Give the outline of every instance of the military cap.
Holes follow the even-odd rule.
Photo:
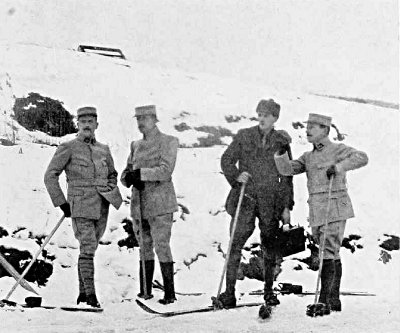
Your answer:
[[[329,127],[331,126],[332,119],[333,118],[328,116],[312,113],[310,113],[307,121],[304,122],[307,123],[313,123],[318,124]]]
[[[279,118],[280,112],[280,105],[273,100],[274,99],[270,99],[268,100],[260,100],[256,109],[257,114],[258,113],[262,113],[267,115],[270,114],[275,117],[278,118]]]
[[[153,116],[157,117],[156,110],[156,106],[154,105],[148,105],[144,106],[140,106],[135,108],[135,117],[142,116],[151,115],[155,115]]]
[[[97,112],[95,107],[90,106],[86,106],[84,107],[78,108],[77,113],[77,117],[79,120],[79,117],[84,116],[93,116],[97,118]]]

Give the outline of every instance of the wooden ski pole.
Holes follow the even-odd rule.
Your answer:
[[[235,214],[231,231],[229,244],[222,273],[220,280],[219,286],[216,299],[218,299],[221,293],[222,286],[223,282],[230,256],[231,248],[232,248],[233,240],[240,211],[241,204],[244,196],[245,191],[246,183],[242,183],[241,189]]]
[[[147,290],[146,271],[144,253],[143,230],[143,204],[142,200],[143,200],[141,191],[139,190],[138,189],[139,197],[140,212],[139,227],[139,237],[140,255],[140,259],[142,266],[142,270],[143,290],[143,298],[146,299],[149,297]]]
[[[0,253],[0,263],[7,271],[17,282],[20,277],[20,275],[10,263],[6,260],[4,256]],[[20,283],[22,287],[31,292],[37,295],[39,295],[30,285],[25,279],[21,279],[21,281]]]
[[[58,228],[64,220],[65,219],[65,215],[63,215],[58,222],[51,232],[46,238],[40,248],[32,259],[28,266],[25,269],[12,288],[7,295],[5,299],[7,301],[14,291],[18,286],[29,270],[42,252],[44,248],[50,240]]]
[[[334,177],[333,175],[330,179],[329,185],[328,198],[327,208],[324,225],[324,229],[322,242],[321,242],[319,250],[319,268],[317,282],[314,301],[314,305],[317,304],[318,297],[319,292],[319,288],[321,276],[323,261],[323,256],[325,248],[326,233],[326,229],[328,224],[329,214],[331,201],[331,197],[332,187]]]

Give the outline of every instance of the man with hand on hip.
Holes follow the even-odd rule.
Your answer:
[[[94,307],[100,307],[95,291],[94,278],[94,257],[100,240],[106,230],[110,202],[117,210],[122,205],[122,198],[117,185],[117,174],[109,147],[98,142],[95,137],[95,131],[98,126],[96,108],[89,106],[77,109],[78,125],[78,133],[77,138],[61,144],[57,149],[45,173],[44,181],[48,192],[54,205],[61,208],[66,218],[71,216],[74,233],[80,245],[80,251],[78,263],[79,293],[77,304],[82,302]],[[65,170],[68,187],[68,201],[64,195],[59,184],[59,175]]]
[[[296,160],[291,160],[286,153],[278,152],[275,156],[276,165],[280,173],[287,176],[300,174],[306,171],[309,196],[308,202],[309,206],[309,220],[313,237],[317,243],[321,244],[325,233],[325,241],[323,262],[321,274],[321,287],[319,302],[325,304],[325,314],[329,314],[331,310],[336,311],[341,311],[340,290],[340,285],[342,274],[342,265],[339,252],[343,239],[347,219],[354,217],[353,207],[347,189],[346,172],[367,165],[368,159],[366,153],[357,150],[342,143],[334,143],[329,140],[329,134],[332,123],[332,118],[324,115],[310,113],[307,123],[307,139],[312,145],[312,150],[303,154]],[[329,187],[329,183],[333,176],[327,227],[324,226],[327,214]]]

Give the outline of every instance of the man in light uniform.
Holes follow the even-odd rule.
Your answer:
[[[117,174],[109,147],[98,142],[95,137],[95,131],[98,127],[96,107],[81,107],[77,111],[79,133],[75,139],[61,144],[57,149],[45,173],[44,180],[47,190],[55,207],[60,207],[64,213],[65,217],[72,217],[72,224],[75,236],[80,244],[80,251],[78,263],[79,293],[77,303],[84,302],[93,307],[100,307],[95,291],[94,278],[94,256],[100,240],[106,228],[110,202],[118,210],[122,202],[122,198],[117,185]],[[68,201],[61,189],[59,183],[59,175],[65,170],[68,187]]]
[[[343,238],[347,218],[354,217],[353,207],[347,189],[346,172],[364,166],[369,162],[366,154],[342,143],[334,143],[329,140],[329,134],[332,118],[318,114],[310,113],[307,123],[307,139],[313,146],[312,151],[306,152],[296,160],[290,160],[287,154],[275,154],[275,160],[277,168],[282,175],[295,175],[306,172],[309,197],[309,220],[313,236],[317,243],[321,243],[324,231],[326,236],[321,277],[321,288],[319,303],[325,304],[325,314],[329,314],[330,310],[341,311],[341,302],[339,298],[342,272],[342,265],[339,252]],[[329,180],[333,177],[331,200],[327,228],[324,227],[328,198]]]
[[[177,138],[161,133],[156,124],[157,120],[156,107],[152,105],[136,107],[135,112],[139,130],[144,135],[142,140],[132,141],[126,167],[121,176],[121,183],[128,188],[132,186],[131,203],[131,213],[134,230],[138,239],[142,238],[141,258],[139,271],[140,281],[140,290],[139,297],[152,298],[152,283],[154,271],[154,249],[157,254],[161,269],[165,290],[164,298],[158,301],[162,304],[167,304],[175,302],[173,259],[170,247],[171,230],[173,222],[173,212],[178,210],[175,192],[172,180],[172,175],[175,165],[179,143]],[[145,273],[147,290],[144,290],[143,269]],[[142,228],[142,234],[139,233]]]

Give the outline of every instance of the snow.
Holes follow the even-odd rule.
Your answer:
[[[96,133],[98,140],[110,145],[117,170],[121,172],[125,165],[130,141],[141,138],[132,115],[135,106],[150,103],[157,104],[161,130],[178,137],[181,144],[190,147],[207,134],[192,128],[204,125],[225,127],[235,133],[241,128],[256,125],[249,118],[255,116],[255,108],[260,98],[273,98],[281,104],[282,110],[277,127],[288,131],[292,137],[294,158],[309,149],[303,130],[296,130],[290,125],[294,121],[305,121],[309,112],[317,112],[333,116],[334,122],[346,136],[345,143],[367,152],[370,163],[364,168],[348,173],[349,186],[356,217],[348,221],[346,234],[360,234],[363,247],[354,253],[342,248],[343,272],[342,289],[375,292],[375,297],[342,296],[343,311],[323,318],[310,318],[305,315],[306,306],[314,301],[313,296],[280,296],[281,304],[274,310],[272,318],[266,322],[258,319],[258,308],[245,308],[171,318],[156,318],[144,312],[128,299],[135,299],[138,289],[138,251],[118,247],[117,241],[127,236],[120,222],[129,215],[129,205],[123,204],[119,211],[111,210],[107,229],[103,239],[107,245],[100,245],[95,260],[95,278],[99,298],[105,310],[103,314],[85,313],[70,313],[58,310],[28,309],[24,311],[0,311],[1,331],[8,332],[235,332],[379,332],[395,332],[400,323],[399,251],[391,251],[392,260],[385,264],[379,260],[384,233],[399,235],[399,110],[315,96],[293,86],[284,89],[271,79],[260,83],[250,82],[237,76],[208,74],[196,69],[168,68],[130,58],[126,61],[77,52],[53,40],[51,47],[46,35],[36,24],[32,30],[40,33],[33,37],[32,31],[19,29],[9,15],[3,17],[16,28],[12,35],[0,44],[0,137],[17,141],[15,146],[0,146],[0,223],[10,234],[21,227],[27,228],[11,236],[0,238],[0,244],[36,253],[38,246],[28,235],[48,235],[61,216],[61,210],[53,208],[43,183],[43,174],[56,148],[39,142],[58,143],[74,137],[53,138],[41,132],[30,132],[18,125],[11,117],[14,99],[35,92],[64,102],[65,108],[74,114],[77,107],[88,104],[98,107],[100,125]],[[222,210],[230,187],[220,172],[220,157],[226,146],[207,148],[180,148],[173,178],[179,202],[190,209],[184,220],[176,213],[171,242],[175,263],[176,290],[182,292],[205,292],[203,296],[177,296],[179,301],[164,308],[156,302],[163,294],[155,289],[155,298],[147,303],[160,310],[189,308],[211,304],[210,296],[216,295],[224,261],[217,244],[226,252],[229,240],[229,216]],[[78,244],[73,235],[70,219],[66,219],[46,248],[56,256],[53,274],[45,287],[35,287],[47,305],[73,305],[78,294],[77,273]],[[335,80],[326,94],[364,93],[363,97],[397,101],[393,81],[382,81],[379,92],[371,93],[376,86],[354,81],[352,87],[340,85],[347,80]],[[279,281],[301,284],[305,290],[315,290],[317,274],[301,263],[303,270],[292,270],[300,262],[293,259],[305,257],[310,253],[306,251],[284,260]],[[294,177],[296,204],[291,216],[294,223],[307,227],[307,201],[306,178],[302,175]],[[84,15],[63,1],[50,5],[39,0],[41,6],[63,17],[58,30],[66,27],[72,12]],[[46,15],[22,1],[7,1],[8,8],[14,9],[20,20],[29,22],[32,15]],[[246,279],[237,283],[237,294],[262,288],[262,282]],[[15,282],[12,278],[0,278],[0,294],[5,296]],[[30,294],[19,286],[11,297],[20,303]],[[173,127],[184,121],[192,130],[179,132]],[[230,115],[247,117],[229,124],[224,118]],[[384,76],[386,67],[375,66],[379,78]],[[70,42],[72,38],[60,30],[59,39]],[[260,296],[245,296],[241,300],[261,300]],[[155,279],[162,281],[160,270],[156,264]],[[130,191],[120,185],[124,199]],[[259,240],[257,230],[248,242]],[[288,77],[293,66],[289,66],[282,77]],[[95,9],[88,2],[81,10]],[[97,11],[108,7],[104,4],[95,7]],[[61,177],[62,188],[66,189],[65,177]],[[385,9],[393,2],[387,1]]]

